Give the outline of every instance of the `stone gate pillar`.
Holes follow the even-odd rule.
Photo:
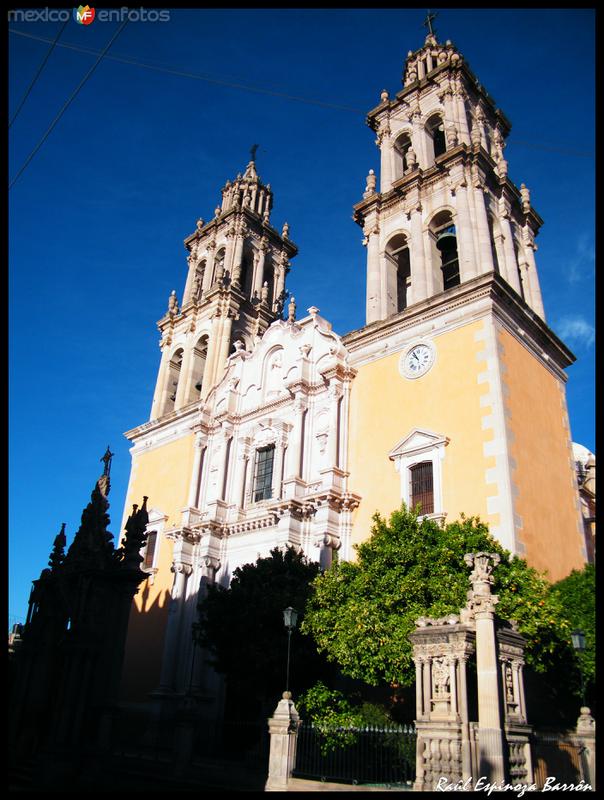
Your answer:
[[[491,593],[491,586],[493,582],[492,571],[501,559],[497,553],[466,553],[465,562],[474,569],[470,576],[472,590],[468,595],[470,612],[474,619],[476,635],[476,651],[479,725],[479,771],[489,782],[498,784],[507,780],[507,761],[505,751],[503,723],[500,706],[500,685],[494,610],[499,598]]]
[[[416,623],[417,628],[410,636],[413,646],[413,656],[416,667],[417,740],[416,753],[416,777],[414,791],[431,791],[436,789],[439,780],[446,779],[448,784],[471,778],[468,726],[468,705],[466,671],[467,660],[474,648],[474,634],[470,627],[460,624],[458,616],[452,615],[441,619],[419,618]]]

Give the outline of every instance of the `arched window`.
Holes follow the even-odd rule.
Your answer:
[[[410,137],[408,133],[404,133],[398,137],[394,145],[395,163],[394,175],[396,180],[400,179],[403,175],[409,171],[410,167],[407,156],[408,152],[412,145]]]
[[[426,125],[426,129],[432,143],[433,157],[436,158],[446,152],[446,141],[443,120],[439,114],[434,114],[429,119]]]
[[[403,234],[396,234],[388,243],[386,249],[386,256],[389,262],[389,277],[388,281],[390,292],[396,291],[396,303],[394,313],[398,313],[407,307],[411,280],[410,254],[407,239]]]

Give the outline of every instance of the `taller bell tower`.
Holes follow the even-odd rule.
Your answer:
[[[376,176],[370,172],[362,202],[355,206],[355,219],[363,228],[367,250],[366,323],[386,319],[412,305],[464,283],[484,273],[497,272],[515,292],[540,318],[545,319],[534,254],[536,236],[542,221],[532,207],[528,190],[522,183],[519,189],[509,178],[504,148],[511,126],[450,41],[440,45],[431,29],[422,48],[407,55],[402,78],[402,89],[392,98],[383,90],[380,104],[368,113],[367,122],[376,133],[381,159],[379,191]]]
[[[271,224],[273,197],[270,184],[264,185],[257,174],[253,148],[245,173],[226,183],[222,190],[222,199],[209,223],[199,218],[195,231],[184,239],[188,265],[186,282],[180,306],[175,291],[170,295],[167,312],[159,321],[162,356],[151,412],[152,421],[205,398],[222,377],[228,355],[238,349],[250,350],[272,322],[280,317],[286,295],[285,282],[292,258],[297,254],[297,247],[288,237],[289,225],[285,223],[280,234]]]

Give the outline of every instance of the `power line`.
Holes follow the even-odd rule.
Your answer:
[[[360,109],[291,94],[238,82],[201,73],[195,73],[161,65],[141,61],[132,57],[112,55],[106,55],[107,59],[177,76],[188,78],[247,91],[264,94],[307,104],[365,115],[366,111]],[[519,139],[513,139],[509,144],[517,145],[586,158],[594,158],[594,154],[590,152],[559,148],[554,145],[540,144]],[[98,54],[98,50],[60,42],[59,47],[89,54]],[[24,37],[44,42],[51,42],[47,38],[26,33],[9,28],[9,32]]]
[[[10,190],[44,143],[68,107],[75,98],[81,89],[95,70],[113,43],[122,31],[128,22],[128,18],[126,18],[112,37],[93,65],[88,71],[62,107],[41,139],[32,151],[8,187]]]
[[[366,114],[363,110],[346,106],[303,97],[265,88],[237,82],[201,73],[195,73],[166,66],[162,66],[148,62],[143,62],[131,57],[111,55],[106,59],[138,66],[148,69],[188,78],[253,92],[265,94],[308,104],[360,114]],[[98,54],[97,50],[70,44],[59,44],[60,47],[90,54]],[[44,37],[37,36],[12,29],[8,29],[10,33],[44,42],[50,41]]]
[[[69,21],[69,17],[60,29],[57,35],[51,44],[51,46],[48,51],[23,97],[17,109],[9,123],[8,127],[10,128],[16,119],[42,71],[54,49],[58,41]]]

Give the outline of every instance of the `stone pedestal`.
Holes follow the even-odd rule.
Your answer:
[[[292,699],[290,692],[284,692],[277,706],[273,715],[268,721],[270,740],[269,765],[268,778],[265,787],[265,791],[282,791],[287,790],[288,781],[291,776],[295,763],[297,736],[300,719]]]

